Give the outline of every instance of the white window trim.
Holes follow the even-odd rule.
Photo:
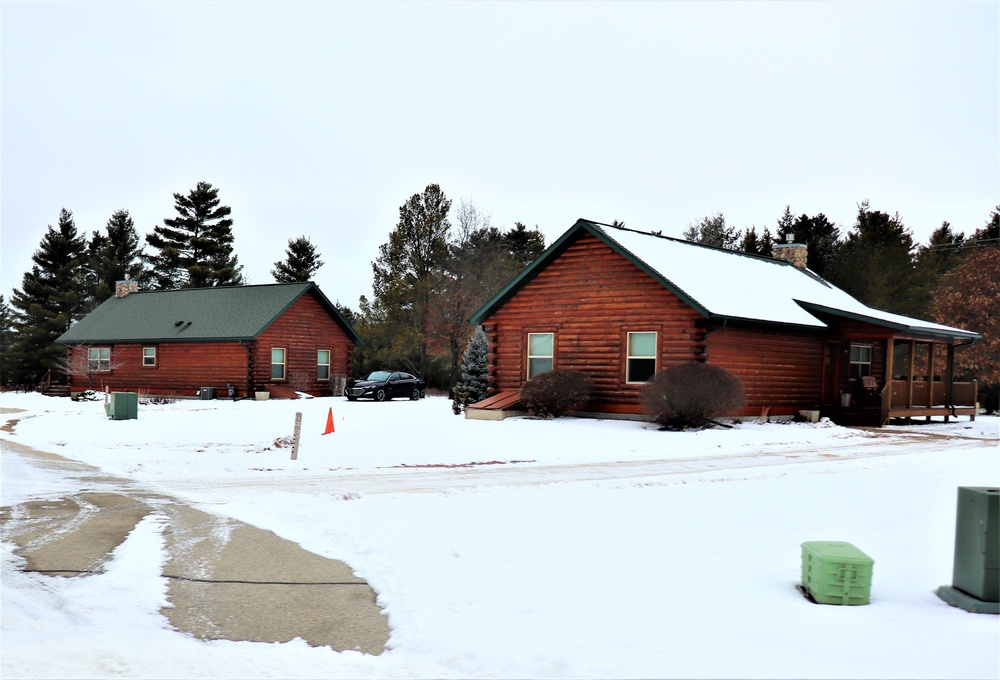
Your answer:
[[[286,380],[287,376],[287,349],[283,347],[271,347],[270,364],[270,380]],[[282,361],[279,363],[274,363],[274,351],[279,349],[282,353]],[[282,367],[282,377],[274,377],[274,367],[279,364]]]
[[[89,347],[87,350],[87,362],[88,371],[93,372],[111,372],[111,347]],[[101,358],[101,352],[107,352],[107,359]],[[90,358],[93,352],[97,353],[97,359]],[[102,369],[101,364],[106,363],[107,367]],[[93,362],[97,364],[96,368],[92,367]]]
[[[142,347],[142,367],[155,367],[157,364],[157,358],[158,353],[156,347]],[[147,350],[152,350],[152,363],[147,363],[147,358],[151,358],[146,354]]]
[[[851,343],[849,347],[848,360],[848,372],[850,380],[856,380],[860,378],[851,377],[854,365],[861,366],[867,366],[868,370],[864,375],[872,376],[872,361],[873,355],[872,346],[867,344]],[[867,360],[852,361],[851,356],[851,351],[855,347],[857,347],[867,351]]]
[[[652,359],[654,363],[653,375],[656,374],[658,367],[658,331],[626,331],[626,345],[625,349],[626,359],[625,366],[626,380],[626,384],[644,384],[649,381],[643,380],[632,380],[630,374],[630,360],[635,359]],[[630,337],[637,334],[652,334],[654,337],[654,347],[652,356],[640,355],[632,355],[628,352],[631,345],[630,341]]]
[[[528,380],[534,377],[531,372],[532,359],[549,359],[551,362],[551,371],[555,368],[554,358],[555,352],[555,332],[539,332],[535,333],[527,332],[526,361],[526,376]],[[552,347],[551,354],[545,355],[535,355],[531,354],[531,345],[532,347],[531,336],[546,335],[551,336],[552,340]],[[542,371],[534,375],[539,375],[547,371]]]
[[[317,381],[327,381],[331,380],[332,374],[332,351],[327,349],[317,350]],[[319,367],[326,366],[327,370],[327,377],[323,378],[319,377]],[[322,364],[319,360],[319,356],[321,352],[327,352],[327,362]]]

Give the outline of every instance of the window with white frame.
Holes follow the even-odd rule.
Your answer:
[[[325,381],[330,379],[331,372],[330,369],[330,360],[331,354],[330,350],[317,350],[317,380]]]
[[[142,365],[146,367],[155,367],[157,362],[156,353],[156,347],[144,347],[142,351]]]
[[[286,350],[283,348],[271,348],[271,379],[276,380],[284,380],[286,373]]]
[[[554,360],[554,333],[529,333],[527,346],[527,380],[535,376],[553,370]]]
[[[652,378],[656,371],[657,332],[628,332],[626,343],[626,383],[643,383]]]
[[[111,349],[107,347],[92,347],[87,349],[88,363],[88,371],[93,372],[109,372],[111,369]]]
[[[850,379],[854,380],[871,375],[871,346],[865,345],[852,344],[850,347]]]

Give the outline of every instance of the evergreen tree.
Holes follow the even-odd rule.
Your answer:
[[[55,343],[56,339],[85,314],[87,308],[88,292],[86,281],[87,263],[87,248],[85,240],[77,231],[72,213],[62,208],[57,228],[49,227],[32,259],[34,263],[31,270],[24,274],[21,289],[15,289],[13,297],[15,338],[9,350],[10,373],[12,381],[17,384],[37,384],[49,369],[57,369],[65,353],[65,349]]]
[[[362,313],[373,323],[388,325],[392,334],[381,334],[388,343],[375,351],[377,355],[425,378],[429,366],[428,343],[434,293],[441,286],[447,258],[450,223],[448,218],[451,202],[435,183],[427,186],[422,194],[415,194],[399,208],[399,220],[388,241],[379,248],[379,257],[372,263],[374,300],[369,305],[362,303]]]
[[[1000,206],[997,207],[991,214],[989,219],[984,227],[976,231],[969,240],[977,247],[1000,247]]]
[[[949,222],[944,221],[941,226],[933,232],[927,245],[918,247],[915,259],[915,278],[913,284],[913,293],[916,300],[915,309],[919,318],[928,318],[930,311],[933,293],[940,283],[941,277],[961,264],[963,258],[965,241],[963,232],[953,233]]]
[[[773,238],[768,228],[764,227],[762,235],[758,236],[755,226],[745,230],[739,246],[737,249],[746,253],[759,255],[768,257],[772,257]]]
[[[469,342],[463,355],[460,378],[457,393],[463,408],[469,404],[473,404],[486,398],[487,394],[487,358],[488,346],[486,334],[480,326],[475,332]]]
[[[14,339],[14,331],[12,314],[9,306],[6,302],[3,295],[0,295],[0,387],[6,387],[11,385],[10,377],[11,371],[10,352]]]
[[[804,244],[808,247],[807,268],[822,277],[827,277],[831,270],[832,264],[837,255],[840,239],[839,228],[822,213],[811,217],[803,214],[789,222],[787,218],[787,206],[786,213],[779,221],[779,228],[776,241],[783,244],[791,234],[794,242]]]
[[[545,240],[537,225],[530,231],[522,222],[515,222],[515,226],[504,234],[503,238],[507,246],[508,254],[516,262],[520,269],[527,267],[545,250]]]
[[[319,259],[319,255],[309,238],[303,235],[295,239],[289,239],[285,259],[274,263],[275,268],[270,271],[275,281],[280,283],[301,282],[311,281],[317,270],[325,263]]]
[[[699,222],[690,225],[683,235],[686,240],[705,245],[732,250],[737,249],[740,241],[740,232],[736,227],[728,226],[722,212],[715,215],[704,217]]]
[[[89,246],[89,262],[92,275],[93,299],[95,306],[114,295],[116,283],[121,280],[135,280],[141,284],[145,282],[147,275],[143,265],[144,255],[139,236],[128,210],[118,210],[112,214],[106,225],[104,235],[94,230]]]
[[[233,252],[231,207],[220,205],[218,189],[206,182],[200,182],[186,195],[174,193],[176,217],[163,219],[163,226],[156,226],[153,233],[146,236],[146,241],[156,252],[148,258],[154,287],[160,289],[244,285],[242,268]]]
[[[856,224],[839,249],[828,278],[836,285],[871,307],[910,316],[919,315],[920,300],[914,287],[915,264],[913,255],[914,247],[912,236],[898,215],[892,216],[882,212],[870,210],[868,201],[859,204]]]

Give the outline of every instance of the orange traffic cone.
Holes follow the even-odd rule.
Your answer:
[[[328,416],[325,430],[323,434],[329,434],[335,432],[334,421],[331,407],[328,412]]]

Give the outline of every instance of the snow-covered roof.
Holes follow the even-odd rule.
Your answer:
[[[783,261],[700,245],[686,241],[583,220],[579,221],[534,263],[472,318],[477,324],[482,321],[512,295],[528,280],[558,254],[572,236],[582,229],[598,237],[671,290],[706,317],[823,328],[828,325],[813,312],[830,314],[915,333],[952,338],[977,338],[977,333],[872,309],[810,271],[799,269]]]

